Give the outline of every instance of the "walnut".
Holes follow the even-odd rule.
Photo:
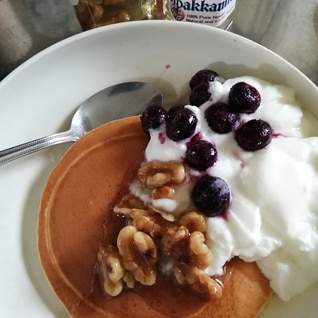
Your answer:
[[[156,207],[154,204],[149,204],[148,207],[150,210],[158,214],[165,220],[169,222],[174,222],[176,219],[175,215],[173,213],[165,211],[164,209]]]
[[[213,299],[218,299],[222,296],[223,292],[222,286],[218,284],[216,280],[209,276],[202,270],[196,267],[192,267],[181,263],[176,263],[173,271],[176,279],[178,283],[183,285],[188,284],[195,290],[199,293],[208,296]]]
[[[158,237],[163,235],[164,231],[164,224],[160,219],[160,215],[159,215],[155,213],[140,209],[132,209],[130,215],[132,219],[132,223],[136,228],[139,231],[145,232],[146,233],[152,237]]]
[[[211,252],[205,243],[205,238],[202,232],[196,231],[192,233],[191,232],[189,239],[189,247],[192,253],[192,258],[191,262],[192,266],[195,266],[201,269],[203,269],[210,265],[212,261],[212,254]]]
[[[192,211],[187,213],[180,218],[180,224],[183,225],[188,228],[188,229],[191,233],[195,231],[198,231],[204,233],[206,232],[207,227],[205,219],[203,215],[195,211]]]
[[[183,263],[193,267],[197,267],[203,269],[210,265],[212,261],[212,254],[211,252],[205,243],[205,238],[204,234],[198,231],[195,231],[192,233],[183,225],[171,227],[167,229],[161,240],[161,249],[164,254],[172,257],[176,260]]]
[[[131,210],[134,209],[145,209],[145,205],[143,201],[131,194],[126,194],[115,206],[113,209],[114,212],[119,214],[130,215]]]
[[[187,268],[185,264],[180,263],[176,262],[178,263],[174,264],[173,271],[175,277],[178,283],[178,284],[183,285],[187,284],[186,270]]]
[[[167,221],[172,222],[176,221],[175,220],[175,216],[171,213],[163,211],[158,212],[160,211],[157,212],[160,213],[161,217]]]
[[[157,249],[151,237],[145,233],[140,231],[137,231],[134,235],[134,242],[136,247],[141,254],[147,258],[147,262],[151,265],[155,265],[155,264],[157,260]]]
[[[210,296],[212,298],[217,299],[221,298],[222,294],[223,294],[223,290],[222,286],[219,285],[216,280],[209,276],[202,270],[196,267],[192,267],[188,273],[187,274],[187,280],[193,289],[202,294],[206,294]]]
[[[126,271],[123,277],[123,280],[126,284],[128,288],[134,288],[135,284],[135,280],[134,275],[130,272]]]
[[[100,247],[97,255],[97,259],[102,280],[104,291],[108,294],[112,296],[117,296],[122,292],[123,288],[123,277],[125,273],[125,270],[118,251],[116,247],[110,245],[105,249],[104,247]]]
[[[151,198],[155,200],[165,198],[171,198],[173,197],[175,193],[175,189],[172,187],[167,186],[163,186],[161,187],[152,189],[151,194]]]
[[[170,161],[166,162],[156,161],[151,161],[146,163],[139,168],[137,176],[140,182],[149,189],[158,188],[168,184],[180,184],[185,180],[186,174],[184,165],[178,161]]]
[[[161,240],[161,249],[164,254],[168,256],[171,256],[179,260],[187,258],[188,254],[186,250],[187,248],[188,243],[189,232],[187,228],[183,226],[175,226],[167,229],[164,235]]]
[[[137,230],[134,226],[128,225],[121,229],[118,235],[117,240],[117,244],[119,253],[122,257],[124,268],[129,271],[134,275],[134,279],[144,285],[152,286],[156,281],[156,277],[157,273],[156,268],[157,254],[157,250],[156,246],[154,242],[150,236],[142,232]]]

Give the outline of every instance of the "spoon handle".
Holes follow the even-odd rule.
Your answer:
[[[74,142],[80,138],[70,130],[68,131],[59,133],[44,137],[40,138],[12,147],[5,149],[0,151],[0,166],[10,162],[14,160],[35,152],[51,146],[63,143]]]

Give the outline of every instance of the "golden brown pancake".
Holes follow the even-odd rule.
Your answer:
[[[141,128],[139,117],[131,117],[109,123],[89,133],[72,146],[63,157],[52,172],[45,187],[40,208],[38,230],[38,248],[42,265],[48,280],[57,296],[72,317],[99,317],[118,318],[127,316],[131,318],[192,317],[240,317],[244,318],[256,317],[270,297],[271,291],[268,281],[262,274],[254,263],[247,263],[235,258],[226,265],[226,273],[220,278],[224,286],[223,296],[219,300],[209,301],[195,294],[185,287],[174,284],[169,277],[159,276],[155,286],[143,286],[135,290],[126,290],[116,298],[103,294],[95,268],[97,252],[101,243],[110,232],[105,233],[104,221],[112,222],[110,216],[114,202],[127,186],[141,161],[148,138]]]

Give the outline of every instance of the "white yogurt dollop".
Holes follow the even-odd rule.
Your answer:
[[[274,291],[281,299],[286,301],[307,288],[318,280],[318,138],[308,136],[309,132],[318,135],[318,124],[300,108],[291,89],[284,86],[274,85],[254,77],[240,77],[227,80],[223,83],[213,81],[209,86],[214,100],[207,102],[200,107],[186,106],[196,114],[198,121],[196,132],[201,132],[202,138],[214,142],[218,152],[218,159],[214,166],[208,169],[208,173],[225,179],[231,188],[232,201],[226,217],[216,217],[206,218],[208,226],[207,243],[213,254],[215,260],[206,270],[207,274],[212,275],[223,274],[223,265],[235,255],[248,262],[255,261],[263,273],[269,280]],[[217,134],[208,127],[204,117],[205,108],[218,101],[227,101],[229,89],[236,83],[242,81],[246,82],[257,88],[261,95],[262,103],[255,113],[241,116],[242,120],[261,119],[269,122],[273,130],[274,138],[266,148],[253,152],[243,151],[236,143],[233,133],[225,134]],[[165,135],[163,126],[161,129],[152,131],[150,140],[145,153],[146,160],[182,160],[185,153],[187,140],[176,142],[169,140]],[[174,211],[179,211],[177,199]],[[316,124],[309,127],[309,123]],[[169,206],[173,207],[170,201]]]

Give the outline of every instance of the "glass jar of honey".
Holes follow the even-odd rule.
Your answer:
[[[70,0],[75,8],[76,14],[83,30],[86,30],[109,24],[138,20],[163,19],[190,22],[205,24],[224,29],[229,29],[232,23],[236,0],[169,0]]]

